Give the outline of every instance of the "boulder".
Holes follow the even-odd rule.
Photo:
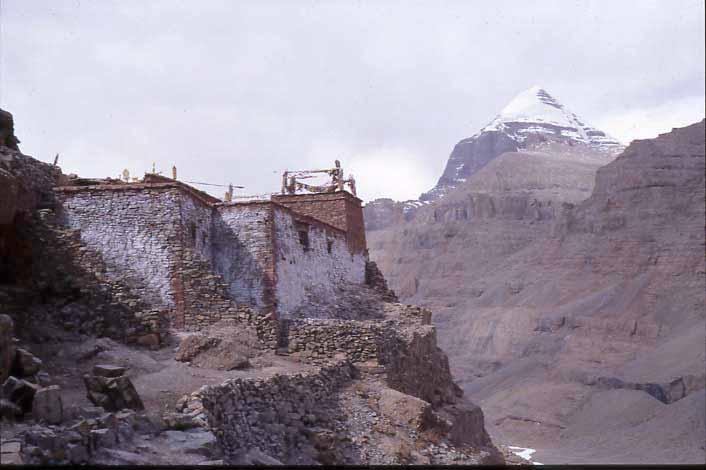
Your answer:
[[[143,335],[137,338],[137,342],[139,345],[149,347],[153,349],[160,347],[160,336],[156,333],[148,333],[150,334]]]
[[[256,448],[252,448],[238,458],[235,463],[238,465],[269,466],[273,466],[284,465],[282,462],[267,454],[263,452]]]
[[[424,429],[432,424],[434,420],[430,403],[413,396],[402,393],[392,389],[386,389],[381,392],[379,404],[381,414],[397,424],[408,424],[419,430]]]
[[[93,375],[101,377],[106,377],[110,378],[125,375],[127,369],[124,367],[109,365],[95,365],[92,370]]]
[[[13,421],[21,417],[23,413],[21,408],[15,404],[8,400],[4,399],[0,399],[0,419],[5,419]]]
[[[243,369],[251,366],[250,359],[256,356],[256,352],[259,342],[255,328],[239,325],[233,325],[224,320],[215,324],[205,333],[190,334],[182,339],[176,352],[175,359],[182,362],[190,362],[194,365],[203,368],[221,370]]]
[[[4,383],[10,375],[16,352],[15,351],[15,346],[13,342],[14,324],[12,319],[8,315],[0,314],[0,383]]]
[[[31,377],[38,373],[42,366],[42,361],[30,352],[22,348],[17,348],[16,350],[13,370],[19,377]]]
[[[89,432],[89,437],[91,448],[95,450],[100,448],[107,447],[112,447],[116,445],[118,441],[116,432],[112,429],[104,428],[102,429],[96,429]]]
[[[66,451],[66,459],[69,463],[74,464],[80,464],[87,463],[89,458],[88,451],[87,447],[81,443],[76,443],[72,444],[67,444]]]
[[[4,439],[0,446],[0,463],[4,465],[21,465],[24,463],[21,456],[21,441],[5,441]]]
[[[218,448],[216,438],[211,432],[201,429],[193,429],[188,431],[167,430],[162,435],[170,447],[181,451],[188,454],[198,454],[208,458],[212,458],[217,457],[216,453]]]
[[[466,400],[464,400],[457,404],[445,407],[439,413],[445,421],[450,422],[449,437],[452,443],[458,446],[469,445],[480,448],[492,449],[494,453],[499,452],[493,446],[492,442],[484,426],[484,416],[480,407]]]
[[[52,378],[47,372],[41,371],[40,372],[36,374],[36,380],[38,384],[44,387],[48,387],[48,386],[52,385]]]
[[[4,110],[0,109],[0,146],[5,146],[14,150],[19,150],[17,144],[21,141],[14,135],[14,120],[12,114]]]
[[[72,405],[64,409],[64,413],[65,419],[69,420],[84,419],[91,419],[96,418],[100,416],[106,412],[103,408],[96,406],[84,406]]]
[[[208,349],[218,343],[217,338],[210,338],[203,334],[192,334],[183,338],[180,342],[174,359],[181,362],[189,362],[191,361],[202,352]]]
[[[25,380],[10,376],[4,383],[2,387],[2,396],[19,407],[23,413],[27,413],[32,410],[32,404],[39,387]]]
[[[96,455],[92,462],[99,465],[112,466],[151,466],[155,465],[154,457],[149,455],[143,455],[139,453],[130,452],[125,450],[104,448]]]
[[[168,413],[162,416],[167,429],[176,430],[185,430],[200,427],[200,423],[196,422],[194,419],[194,417],[188,414],[178,413]]]
[[[33,402],[32,409],[33,418],[37,421],[41,421],[50,424],[60,424],[63,420],[63,405],[61,395],[61,390],[59,386],[54,385],[38,390],[35,395]]]
[[[144,406],[133,384],[127,376],[106,377],[85,374],[84,381],[87,391],[87,397],[92,403],[109,411],[118,411],[127,408],[135,410],[143,410]]]

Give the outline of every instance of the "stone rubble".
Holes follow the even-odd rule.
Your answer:
[[[87,398],[96,405],[110,411],[116,411],[124,409],[143,410],[144,406],[134,386],[128,377],[125,375],[126,369],[122,367],[118,367],[98,365],[93,368],[93,375],[88,374],[84,375],[84,382],[87,392]]]
[[[42,388],[35,393],[32,408],[32,414],[35,421],[40,422],[45,422],[49,424],[60,424],[63,420],[63,405],[61,395],[61,387],[55,385]]]

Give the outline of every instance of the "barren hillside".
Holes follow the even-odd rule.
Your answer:
[[[668,463],[704,461],[704,147],[703,122],[649,140],[633,142],[616,160],[598,169],[592,189],[593,173],[600,164],[599,159],[571,158],[512,152],[496,158],[449,195],[420,209],[413,221],[369,233],[371,254],[403,299],[417,301],[436,310],[441,339],[469,396],[482,404],[499,442],[537,448],[536,459],[545,463],[582,462]]]

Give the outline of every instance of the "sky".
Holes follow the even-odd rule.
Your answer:
[[[88,177],[117,177],[125,167],[136,177],[155,167],[168,176],[175,164],[180,180],[244,186],[239,196],[278,192],[282,170],[329,168],[339,158],[346,173],[354,174],[359,195],[365,200],[386,196],[399,200],[415,198],[435,184],[455,143],[481,129],[519,92],[537,83],[586,121],[626,143],[696,122],[704,117],[705,60],[704,0],[578,1],[411,1],[138,0],[0,0],[0,107],[13,113],[22,152],[51,163],[58,152],[62,171]],[[197,186],[221,197],[223,187]]]

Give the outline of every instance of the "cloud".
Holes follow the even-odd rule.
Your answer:
[[[706,103],[704,96],[696,96],[673,100],[669,100],[659,105],[631,110],[618,114],[608,115],[596,121],[598,127],[604,129],[616,138],[626,144],[636,139],[645,139],[657,137],[659,134],[668,132],[677,127],[683,127],[704,119],[704,110]]]
[[[432,187],[438,178],[438,173],[433,172],[425,165],[421,163],[421,157],[404,148],[381,148],[364,153],[353,155],[348,170],[353,174],[356,180],[359,197],[367,201],[385,196],[399,201],[418,198],[421,193],[420,189]]]
[[[70,0],[3,0],[0,37],[0,105],[14,114],[22,151],[49,162],[57,151],[68,170],[89,176],[117,175],[126,165],[134,175],[156,164],[165,170],[175,163],[186,180],[244,185],[250,195],[278,191],[281,170],[329,167],[337,156],[355,174],[363,194],[413,198],[434,185],[455,143],[479,130],[518,92],[537,82],[587,121],[623,139],[682,124],[705,90],[703,0],[674,0],[637,2],[544,0],[480,2],[447,1],[442,8],[434,1],[226,1],[130,0],[91,2]],[[401,174],[404,182],[391,181]]]

